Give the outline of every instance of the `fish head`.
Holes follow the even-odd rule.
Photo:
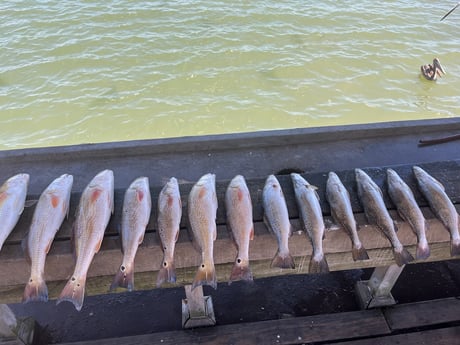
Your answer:
[[[148,177],[139,177],[133,181],[129,187],[130,189],[139,190],[144,190],[149,189],[149,181]]]
[[[413,170],[414,174],[415,175],[417,179],[427,175],[427,173],[421,168],[417,166],[413,166]]]
[[[177,179],[175,177],[171,177],[169,181],[165,184],[160,193],[166,195],[172,195],[179,194],[179,187]]]
[[[231,181],[229,185],[229,187],[234,188],[238,188],[243,185],[245,184],[245,180],[243,176],[241,175],[236,175]]]
[[[7,186],[12,188],[24,186],[24,184],[27,188],[30,178],[29,174],[25,173],[20,173],[9,178],[6,182]]]
[[[279,182],[277,178],[276,179],[275,175],[269,175],[266,180],[265,183],[266,187],[268,185],[279,186]]]
[[[335,185],[340,183],[340,180],[338,176],[335,172],[329,172],[328,177],[327,183],[329,184],[333,184]]]
[[[295,188],[305,187],[309,187],[310,185],[300,174],[296,173],[291,173],[291,179]]]
[[[103,184],[104,185],[108,183],[113,185],[114,177],[113,171],[108,169],[98,173],[91,181],[90,183],[90,187]]]
[[[210,184],[215,184],[215,174],[209,173],[204,175],[196,182],[197,187],[198,186],[200,186]]]
[[[400,179],[399,175],[392,169],[390,168],[386,170],[388,182],[398,182]]]

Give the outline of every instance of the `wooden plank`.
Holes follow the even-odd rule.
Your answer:
[[[389,326],[393,330],[397,330],[428,326],[460,321],[460,300],[456,298],[448,298],[445,299],[426,301],[416,303],[404,304],[387,308],[383,311]]]
[[[249,344],[298,344],[322,341],[327,341],[377,335],[388,334],[390,331],[383,316],[379,310],[359,311],[275,320],[238,324],[226,325],[183,331],[165,332],[129,337],[97,340],[88,342],[71,343],[75,345],[87,344],[102,345],[109,344],[113,345],[148,344],[211,344],[215,345],[224,344],[244,345]]]
[[[326,343],[324,344],[345,345],[392,345],[396,344],[413,345],[419,345],[424,344],[429,345],[433,344],[440,345],[450,345],[459,344],[460,334],[460,327],[449,327],[451,328],[446,328],[402,334],[389,336],[379,337],[367,339],[347,341],[343,342]]]

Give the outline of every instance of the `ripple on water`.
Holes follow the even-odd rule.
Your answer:
[[[455,19],[439,22],[446,9],[444,5],[424,0],[416,6],[409,0],[394,3],[357,1],[343,3],[291,0],[280,2],[262,0],[247,2],[212,1],[132,2],[126,0],[101,3],[82,1],[56,1],[39,2],[24,0],[0,5],[0,41],[2,45],[2,63],[0,67],[0,133],[3,138],[0,149],[163,137],[393,120],[458,116],[460,89],[458,54],[460,40]],[[432,60],[434,56],[439,56],[448,74],[436,83],[429,83],[419,77],[419,66]]]

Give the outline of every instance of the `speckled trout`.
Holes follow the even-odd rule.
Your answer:
[[[292,231],[292,226],[290,222],[285,198],[278,180],[273,174],[267,177],[262,194],[262,201],[264,212],[264,221],[268,229],[272,231],[276,236],[278,244],[278,250],[271,264],[272,267],[285,268],[295,268],[295,263],[293,258],[290,253],[288,244]]]
[[[158,214],[157,225],[161,243],[161,247],[163,251],[163,257],[162,264],[157,277],[157,284],[158,288],[164,282],[176,283],[176,277],[174,261],[174,255],[175,245],[178,239],[182,214],[182,205],[178,182],[176,178],[172,177],[161,190],[158,201]]]
[[[23,173],[10,177],[0,188],[0,250],[8,237],[17,223],[24,209],[25,202],[29,180],[29,175]]]
[[[409,224],[417,236],[417,240],[416,259],[427,259],[430,255],[430,251],[426,236],[427,223],[420,209],[410,188],[393,169],[387,169],[387,175],[388,193],[396,207],[398,212],[402,219],[409,223]]]
[[[291,177],[294,189],[296,201],[298,206],[300,216],[303,227],[307,234],[312,244],[313,250],[310,263],[309,270],[310,273],[326,273],[330,271],[324,254],[322,242],[325,234],[325,229],[321,207],[319,201],[319,196],[317,193],[317,187],[310,184],[300,175],[296,173],[291,173]]]
[[[398,266],[402,266],[414,260],[411,254],[403,247],[396,234],[397,229],[393,220],[389,214],[384,202],[382,192],[380,188],[375,183],[362,169],[355,169],[355,174],[359,197],[365,213],[366,217],[370,224],[377,226],[388,239],[392,245],[395,261]]]
[[[352,256],[354,261],[361,260],[367,260],[369,257],[367,252],[359,238],[358,233],[358,228],[354,217],[349,194],[339,177],[333,172],[329,172],[326,188],[326,198],[330,205],[331,210],[331,214],[335,222],[343,227],[350,237],[352,242]]]
[[[42,193],[35,208],[28,235],[23,242],[24,251],[27,259],[31,265],[31,273],[23,295],[23,302],[36,301],[48,301],[48,291],[46,283],[44,279],[44,271],[46,256],[49,251],[55,236],[66,216],[68,215],[73,178],[73,175],[64,174],[53,181]]]
[[[431,209],[437,217],[449,231],[451,236],[451,256],[460,256],[459,216],[454,205],[446,193],[443,185],[437,180],[421,168],[414,165],[413,170],[420,190],[429,203]]]
[[[75,249],[76,263],[74,271],[71,277],[62,291],[56,303],[58,304],[63,301],[68,301],[74,304],[75,308],[80,311],[83,305],[85,286],[87,273],[94,256],[100,249],[104,235],[105,230],[107,226],[114,208],[114,176],[112,170],[104,170],[95,176],[82,193],[76,213],[76,217],[73,230],[73,234]]]
[[[202,260],[192,284],[192,290],[196,287],[202,285],[209,285],[216,289],[217,287],[217,281],[214,263],[213,252],[214,241],[216,240],[217,234],[216,224],[217,200],[215,185],[215,174],[206,174],[199,179],[192,188],[188,198],[188,217],[195,244],[201,252]]]
[[[138,247],[143,241],[146,227],[149,221],[151,210],[151,198],[149,185],[149,181],[147,177],[139,177],[133,181],[125,192],[123,204],[121,224],[121,234],[123,257],[122,262],[117,272],[109,290],[113,290],[118,287],[122,287],[132,291],[134,288],[134,262]]]
[[[225,196],[225,202],[227,221],[227,225],[230,229],[231,235],[237,247],[237,256],[230,276],[229,283],[238,280],[242,280],[253,281],[253,276],[249,264],[249,244],[254,236],[254,230],[251,199],[249,191],[243,176],[237,174],[231,181],[227,188]]]

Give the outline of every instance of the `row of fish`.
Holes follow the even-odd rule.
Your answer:
[[[76,261],[74,272],[62,291],[57,302],[71,301],[79,311],[83,304],[86,274],[94,256],[99,250],[114,207],[114,178],[112,170],[105,170],[98,174],[83,191],[77,210],[73,231]],[[73,176],[65,174],[53,181],[42,194],[36,206],[27,238],[23,241],[25,254],[31,264],[31,275],[24,292],[24,301],[46,301],[49,295],[43,276],[46,256],[56,233],[68,213]],[[188,197],[188,218],[195,246],[199,249],[202,259],[191,288],[206,284],[216,288],[217,284],[213,258],[213,244],[217,236],[216,223],[217,201],[214,174],[205,174],[193,187]],[[151,199],[148,178],[140,177],[133,182],[125,192],[121,225],[123,260],[110,288],[121,286],[130,290],[134,289],[134,260],[138,246],[142,242],[151,211]],[[249,244],[254,235],[251,197],[243,177],[239,174],[229,183],[225,196],[227,223],[238,251],[229,281],[253,279],[249,265]],[[177,179],[171,178],[161,191],[158,200],[158,213],[157,226],[164,256],[157,280],[158,287],[165,282],[175,282],[174,249],[178,237],[182,211],[181,199]],[[322,245],[325,229],[317,188],[311,185],[300,174],[291,174],[296,199],[303,227],[311,240],[313,248],[309,271],[313,273],[329,271]],[[266,179],[262,194],[265,224],[277,236],[278,250],[272,262],[272,267],[295,268],[294,260],[290,254],[288,243],[292,230],[281,186],[273,174]],[[396,227],[384,204],[381,190],[363,170],[355,169],[359,197],[369,222],[376,225],[390,241],[393,246],[396,264],[402,265],[412,261],[413,257],[402,245],[396,235]],[[387,169],[388,191],[402,218],[408,222],[417,234],[418,242],[416,254],[417,260],[429,257],[429,249],[425,231],[427,224],[410,189],[393,170]],[[460,254],[460,237],[458,231],[458,215],[454,206],[444,191],[443,185],[417,166],[413,168],[419,187],[436,215],[451,232],[451,252],[452,256]],[[348,192],[336,174],[331,171],[326,186],[326,197],[331,207],[332,216],[350,235],[353,247],[352,252],[354,261],[368,259],[368,255],[359,238]],[[3,224],[0,230],[0,248],[17,222],[24,208],[29,178],[28,174],[19,174],[9,179],[0,189],[0,218]]]
[[[325,227],[316,187],[311,185],[300,174],[292,173],[291,176],[302,225],[311,240],[313,249],[309,269],[309,273],[321,273],[329,270],[322,246],[325,231]],[[361,169],[355,169],[355,173],[358,195],[368,222],[376,226],[390,242],[393,248],[394,258],[397,265],[402,266],[414,260],[413,256],[404,248],[397,236],[397,227],[390,215],[385,205],[382,191],[372,179]],[[285,200],[279,183],[275,176],[271,175],[267,178],[263,192],[264,219],[268,227],[277,235],[279,251],[272,262],[272,267],[287,268],[295,268],[294,262],[289,252],[288,239],[292,231]],[[407,221],[417,235],[416,259],[425,259],[429,257],[430,251],[426,237],[426,231],[428,224],[421,211],[410,188],[393,169],[387,169],[388,192],[402,219]],[[414,166],[413,171],[420,190],[428,202],[433,212],[449,231],[451,235],[451,256],[460,256],[459,217],[455,207],[445,192],[443,185],[420,167]],[[369,259],[368,255],[358,236],[358,228],[353,213],[349,194],[335,172],[329,172],[326,188],[326,198],[330,204],[333,220],[347,231],[352,241],[352,256],[355,261]]]

